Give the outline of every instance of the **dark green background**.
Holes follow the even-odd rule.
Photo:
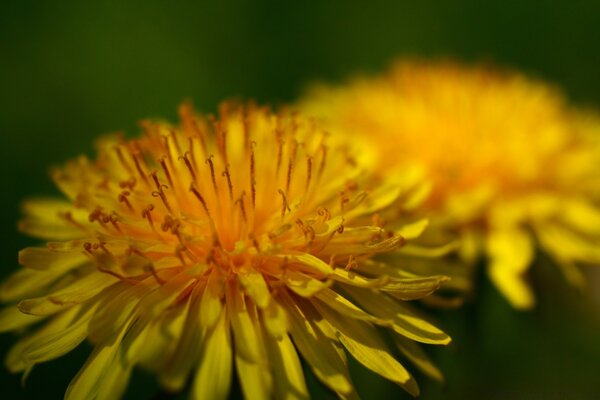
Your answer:
[[[0,3],[0,153],[2,277],[17,268],[16,251],[35,242],[16,233],[20,199],[31,195],[55,193],[47,175],[47,167],[92,149],[93,139],[102,133],[124,130],[134,135],[139,118],[161,116],[174,120],[177,104],[189,97],[199,109],[213,111],[220,100],[234,96],[272,103],[292,101],[307,82],[318,80],[338,81],[356,71],[377,72],[396,56],[450,56],[467,61],[484,60],[515,67],[562,86],[571,100],[590,106],[600,106],[600,1],[507,1],[321,1],[256,2],[246,1],[197,2],[171,1],[90,2],[85,1],[4,1]],[[550,265],[537,268],[541,307],[533,313],[516,313],[484,282],[478,302],[461,310],[435,316],[441,325],[455,338],[455,345],[433,352],[448,379],[444,387],[419,376],[424,399],[451,398],[591,399],[600,397],[600,305],[593,309],[585,297],[569,292]],[[1,371],[0,386],[3,398],[58,399],[86,356],[86,347],[60,360],[36,367],[24,391],[19,387],[19,378]],[[367,398],[406,398],[401,390],[360,369],[353,369],[359,391]],[[127,398],[150,399],[157,389],[151,378],[138,373],[131,386]],[[2,355],[14,339],[9,334],[0,337]],[[315,385],[315,397],[329,395]]]

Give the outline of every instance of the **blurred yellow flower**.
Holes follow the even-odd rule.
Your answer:
[[[68,200],[44,199],[26,201],[22,232],[50,241],[45,248],[26,248],[18,255],[23,268],[2,285],[0,296],[4,302],[20,302],[0,312],[0,331],[17,330],[36,324],[11,350],[6,361],[11,372],[29,372],[35,364],[57,358],[88,338],[96,348],[67,390],[66,399],[113,399],[121,396],[136,364],[155,373],[166,391],[181,391],[191,378],[191,398],[208,399],[227,398],[234,366],[246,398],[308,398],[298,352],[322,383],[342,397],[354,396],[344,348],[365,366],[417,396],[419,387],[409,373],[395,358],[375,327],[382,326],[393,332],[398,349],[426,374],[441,380],[441,375],[416,343],[447,344],[450,337],[422,318],[406,301],[428,296],[448,278],[441,276],[420,277],[369,257],[394,250],[421,232],[422,221],[391,232],[377,225],[377,214],[402,199],[403,193],[397,185],[375,184],[344,147],[334,144],[312,121],[284,112],[275,114],[263,108],[224,103],[219,119],[195,115],[186,104],[180,110],[181,126],[143,122],[144,134],[133,141],[111,136],[100,141],[97,161],[81,157],[54,171],[53,178]]]
[[[319,118],[327,129],[356,138],[358,147],[371,148],[371,162],[383,175],[416,167],[433,187],[420,211],[431,216],[433,224],[460,237],[469,260],[484,252],[489,261],[489,275],[499,290],[516,308],[531,308],[535,299],[526,281],[526,272],[533,260],[538,246],[553,257],[571,283],[581,285],[583,279],[575,263],[600,263],[600,216],[598,191],[600,180],[600,159],[597,144],[600,124],[591,116],[569,108],[560,94],[553,88],[515,73],[482,67],[466,67],[451,63],[399,62],[385,75],[373,78],[361,77],[341,87],[315,86],[299,104],[302,111]]]

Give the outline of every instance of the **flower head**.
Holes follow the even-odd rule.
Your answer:
[[[432,216],[432,223],[461,237],[463,245],[489,257],[489,273],[498,288],[515,307],[526,308],[533,306],[534,298],[523,278],[534,257],[536,244],[553,257],[571,282],[579,284],[582,280],[576,263],[599,263],[600,213],[596,187],[600,176],[598,145],[589,130],[598,131],[600,125],[589,116],[569,108],[559,93],[553,88],[515,73],[479,67],[465,67],[448,63],[400,62],[382,77],[358,79],[343,87],[316,87],[302,102],[300,108],[309,114],[319,117],[328,129],[354,135],[374,150],[373,161],[384,175],[395,169],[418,168],[432,185],[432,190],[420,210]]]
[[[363,365],[417,395],[419,389],[410,374],[393,356],[375,327],[380,325],[394,332],[398,348],[421,369],[436,378],[441,376],[415,343],[447,344],[450,338],[420,317],[405,301],[427,296],[446,280],[444,276],[419,277],[370,258],[395,249],[420,232],[421,222],[392,232],[379,226],[377,214],[401,199],[401,190],[373,182],[344,146],[335,143],[312,121],[284,112],[276,114],[262,108],[224,103],[218,119],[194,114],[186,104],[181,109],[181,126],[143,122],[143,135],[133,141],[111,136],[100,141],[97,161],[81,157],[52,173],[66,200],[39,199],[25,202],[21,231],[51,241],[43,248],[26,248],[18,255],[23,268],[2,285],[1,300],[21,302],[0,312],[0,329],[9,330],[36,324],[8,355],[7,364],[12,371],[28,371],[36,364],[61,356],[88,338],[96,348],[67,390],[66,399],[120,397],[136,364],[154,372],[165,389],[178,392],[191,380],[193,398],[226,398],[234,367],[246,398],[304,398],[308,397],[298,352],[322,383],[343,397],[353,394],[343,346]]]

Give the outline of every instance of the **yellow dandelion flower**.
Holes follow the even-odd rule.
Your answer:
[[[468,255],[486,254],[489,260],[489,275],[499,290],[516,308],[531,308],[535,299],[525,280],[526,271],[533,261],[537,245],[552,256],[573,284],[582,284],[582,278],[576,264],[600,262],[600,214],[597,189],[600,177],[598,145],[600,123],[569,107],[556,89],[516,73],[478,67],[465,67],[451,63],[399,62],[385,76],[358,78],[345,87],[316,86],[299,105],[302,110],[320,118],[328,129],[354,135],[373,151],[371,162],[387,173],[395,168],[417,168],[434,187],[420,210],[432,216],[432,223],[459,236]]]
[[[442,379],[416,342],[447,345],[449,337],[418,314],[406,301],[429,295],[447,279],[442,276],[420,277],[369,257],[394,250],[419,233],[420,222],[391,232],[375,224],[377,213],[400,200],[401,190],[371,183],[366,173],[343,146],[335,145],[312,121],[284,112],[276,114],[262,108],[225,103],[218,119],[194,114],[188,105],[181,108],[181,126],[143,122],[144,134],[134,141],[116,137],[101,139],[96,162],[81,156],[53,173],[53,178],[68,200],[40,199],[25,202],[21,231],[49,241],[46,247],[25,248],[18,256],[23,267],[0,288],[1,300],[19,303],[0,312],[0,327],[2,331],[22,329],[35,324],[7,355],[7,367],[14,372],[29,372],[34,365],[62,356],[87,339],[95,346],[91,356],[67,389],[66,399],[114,399],[123,394],[134,366],[140,366],[156,374],[162,387],[169,391],[179,392],[191,381],[191,398],[208,399],[227,398],[234,367],[246,398],[308,398],[299,355],[323,384],[344,398],[354,395],[343,348],[365,366],[417,396],[419,387],[406,369],[397,360],[375,327],[384,327],[394,334],[397,347],[415,365],[434,378]]]

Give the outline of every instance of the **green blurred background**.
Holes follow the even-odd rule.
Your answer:
[[[16,251],[35,242],[15,232],[20,200],[27,196],[56,193],[47,175],[48,168],[82,152],[91,153],[94,138],[103,133],[123,130],[134,135],[138,119],[159,116],[174,120],[178,103],[190,98],[199,110],[213,111],[219,101],[233,96],[277,104],[295,99],[307,82],[318,80],[339,81],[356,71],[377,72],[397,56],[448,56],[468,61],[484,60],[511,66],[560,85],[574,102],[591,106],[600,106],[600,2],[594,1],[355,1],[236,1],[202,2],[170,1],[4,1],[0,3],[0,154],[2,277],[17,269]],[[539,281],[540,307],[533,313],[514,312],[482,278],[478,301],[460,310],[433,315],[455,339],[454,345],[431,352],[448,377],[444,386],[418,375],[424,399],[587,399],[600,398],[600,305],[593,306],[589,297],[567,289],[553,267],[546,262],[534,272]],[[24,390],[18,379],[1,369],[0,384],[3,399],[61,398],[66,386],[86,357],[88,349],[84,347],[59,360],[35,368]],[[400,389],[359,368],[351,371],[364,398],[409,398]],[[137,372],[126,398],[147,400],[158,393],[152,378]],[[332,397],[309,377],[315,398]],[[4,355],[14,337],[2,335],[0,352]]]

